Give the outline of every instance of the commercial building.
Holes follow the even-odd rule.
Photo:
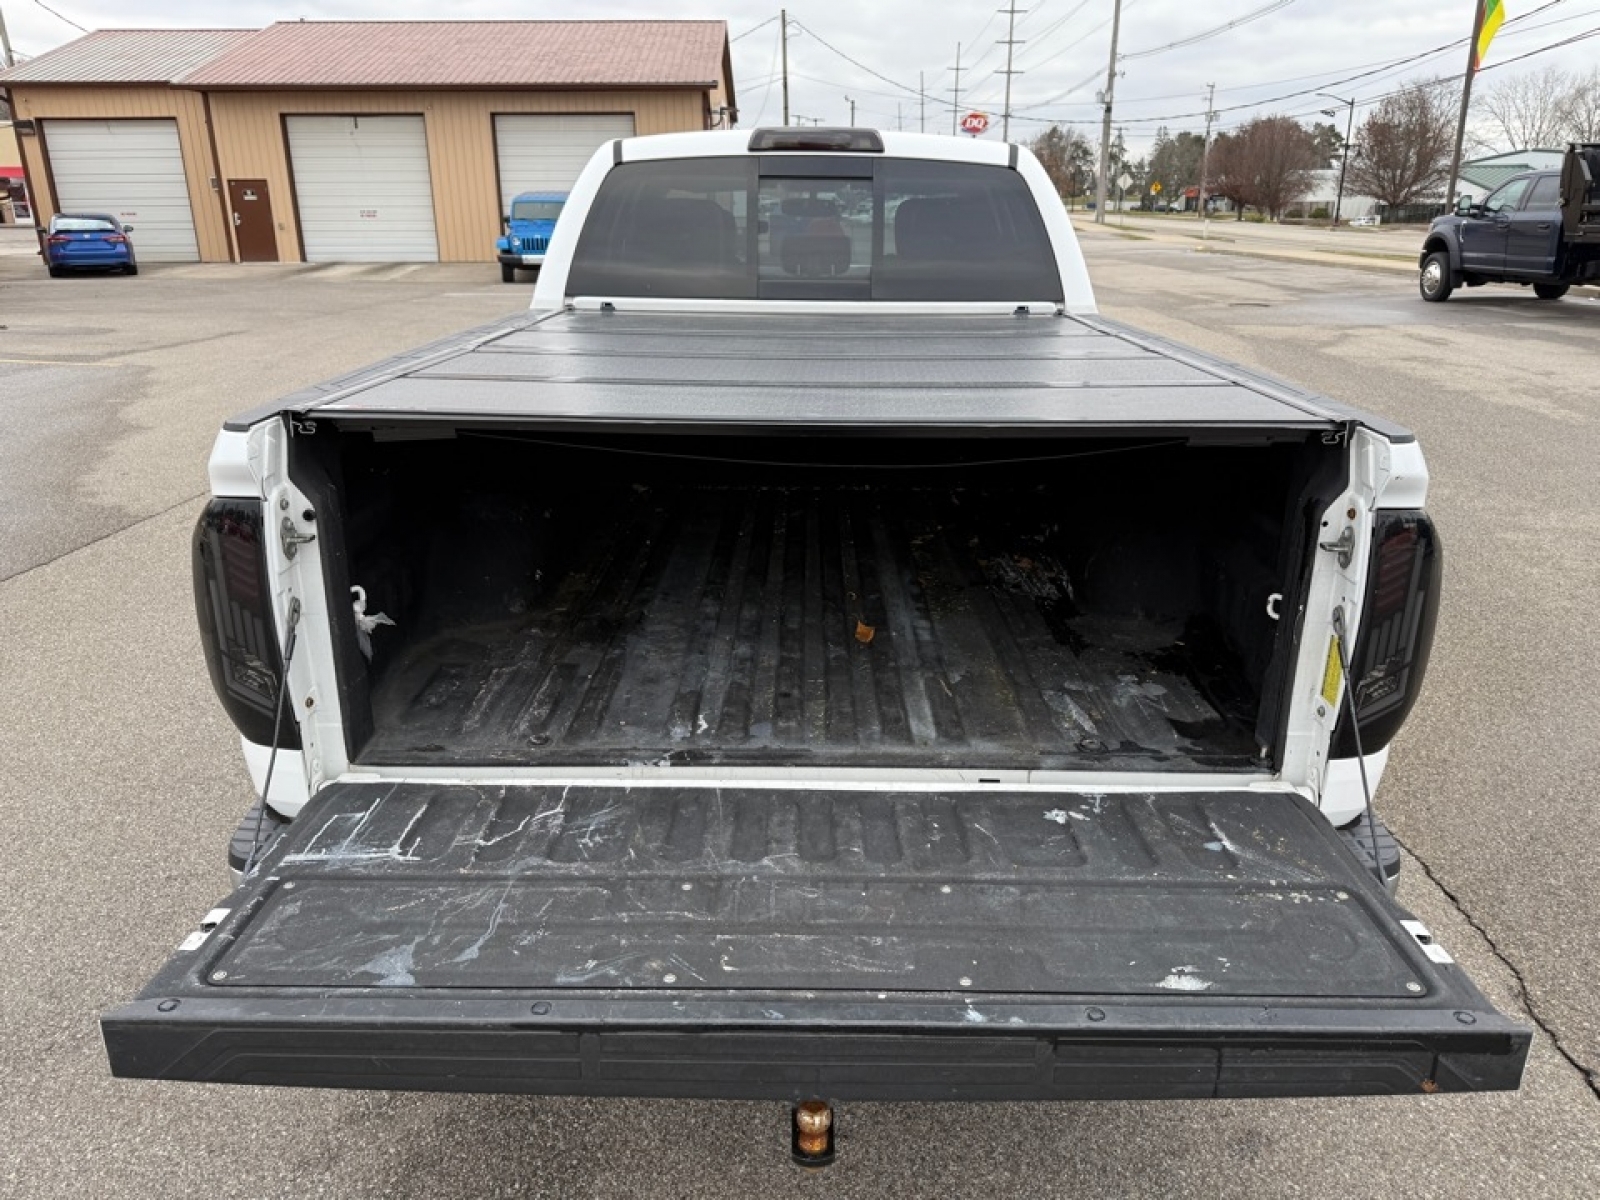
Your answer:
[[[0,85],[13,107],[28,184],[40,222],[62,210],[111,212],[135,227],[141,261],[489,261],[509,199],[519,191],[567,189],[596,147],[615,137],[725,127],[736,117],[726,25],[715,21],[287,22],[259,30],[110,30],[93,33],[1,74]]]

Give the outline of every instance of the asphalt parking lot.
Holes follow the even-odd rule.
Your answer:
[[[526,305],[529,287],[500,285],[494,266],[146,267],[140,276],[50,280],[30,255],[0,255],[0,954],[0,1130],[0,1196],[208,1197],[791,1196],[1591,1197],[1600,1193],[1600,893],[1595,884],[1600,821],[1591,793],[1600,774],[1600,624],[1593,615],[1600,590],[1600,301],[1541,302],[1496,286],[1425,306],[1409,277],[1320,264],[1229,257],[1097,231],[1084,235],[1102,306],[1110,315],[1288,377],[1416,428],[1431,461],[1434,511],[1447,547],[1447,598],[1426,693],[1396,747],[1380,805],[1409,852],[1400,894],[1501,1007],[1540,1027],[1524,1089],[1517,1094],[1380,1100],[959,1106],[862,1104],[841,1111],[840,1164],[816,1177],[790,1167],[781,1105],[326,1093],[119,1082],[107,1077],[95,1015],[132,994],[227,887],[222,852],[249,794],[233,733],[211,696],[195,633],[187,548],[213,434],[224,416],[278,394]]]

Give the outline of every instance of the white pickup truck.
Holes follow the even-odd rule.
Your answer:
[[[630,139],[605,146],[574,185],[527,315],[450,339],[244,414],[220,433],[193,547],[197,605],[210,671],[261,794],[233,841],[238,883],[140,995],[102,1020],[113,1072],[142,1078],[432,1090],[761,1098],[801,1103],[814,1161],[817,1102],[868,1098],[1031,1099],[1443,1092],[1518,1087],[1530,1034],[1495,1011],[1438,942],[1391,899],[1400,855],[1369,806],[1392,740],[1421,687],[1439,601],[1441,547],[1423,508],[1429,477],[1414,437],[1389,422],[1101,317],[1068,218],[1038,162],[1018,146],[864,130],[775,129]]]

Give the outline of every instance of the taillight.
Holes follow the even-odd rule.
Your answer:
[[[71,241],[70,237],[63,235],[58,234],[47,237],[47,243],[53,245],[58,245],[65,244]]]
[[[197,613],[207,666],[218,698],[242,735],[256,744],[269,745],[273,739],[276,703],[282,671],[281,650],[273,618],[264,532],[263,501],[222,497],[211,501],[198,519],[193,539],[193,564]],[[286,712],[277,736],[280,747],[300,747],[299,731],[291,710]]]
[[[125,235],[112,233],[105,236],[104,240],[109,243],[124,243],[128,240]]]
[[[1431,519],[1422,511],[1380,511],[1374,514],[1374,539],[1359,632],[1349,656],[1352,694],[1363,752],[1370,754],[1388,744],[1405,719],[1421,689],[1435,629],[1442,572],[1442,551]],[[1354,757],[1358,751],[1344,710],[1334,735],[1332,753],[1335,758]]]

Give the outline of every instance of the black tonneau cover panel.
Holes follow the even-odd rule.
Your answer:
[[[901,1096],[1303,1094],[1515,1087],[1529,1036],[1496,1014],[1455,965],[1400,924],[1404,916],[1315,811],[1294,794],[1250,790],[1089,795],[1014,791],[837,791],[748,788],[343,783],[328,788],[309,805],[208,935],[191,939],[136,1002],[103,1018],[113,1071],[134,1076],[285,1083],[615,1094]]]
[[[228,423],[238,429],[277,411],[388,421],[524,422],[586,427],[640,424],[684,428],[884,428],[896,431],[1051,429],[1072,432],[1112,429],[1135,432],[1222,430],[1280,434],[1335,429],[1354,419],[1401,441],[1411,437],[1403,430],[1287,384],[1093,315],[876,315],[864,312],[829,315],[567,311],[539,318],[523,317],[469,332],[295,395]]]

